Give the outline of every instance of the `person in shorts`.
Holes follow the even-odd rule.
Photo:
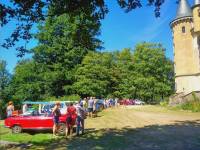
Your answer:
[[[88,116],[91,117],[93,116],[93,109],[94,101],[92,97],[91,97],[88,102]]]
[[[73,105],[73,103],[69,103],[71,104],[67,107],[66,122],[67,127],[66,130],[66,137],[69,135],[71,137],[73,132],[73,128],[76,122],[77,114],[76,113],[76,109]]]
[[[76,128],[76,135],[79,136],[79,133],[81,129],[81,133],[84,134],[84,126],[85,112],[86,114],[84,107],[83,109],[83,104],[81,103],[79,103],[76,108],[77,115],[76,124],[77,125]]]
[[[59,128],[59,117],[61,116],[60,107],[60,102],[56,102],[54,107],[52,111],[53,115],[53,124],[54,122],[53,129],[53,136],[55,137],[57,132]]]

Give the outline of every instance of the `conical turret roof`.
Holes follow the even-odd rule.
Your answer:
[[[186,17],[190,17],[191,16],[192,18],[192,10],[187,0],[179,0],[179,4],[176,16],[175,20],[181,18]],[[200,0],[195,0],[198,1]]]
[[[200,0],[195,0],[194,5],[196,5],[200,4]]]

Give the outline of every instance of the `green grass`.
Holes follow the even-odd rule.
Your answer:
[[[182,111],[195,112],[200,112],[200,101],[192,101],[188,102],[184,104],[182,104],[175,106],[161,105],[161,106],[166,108],[170,110],[178,111]]]
[[[187,110],[191,110],[193,112],[200,112],[200,101],[191,101],[193,102],[189,102],[180,106],[182,108],[180,109]]]
[[[0,121],[0,139],[2,140],[15,142],[24,143],[42,143],[44,142],[52,139],[52,134],[50,133],[39,133],[35,134],[27,133],[16,134],[12,134],[10,129],[4,127],[3,125],[3,121]]]

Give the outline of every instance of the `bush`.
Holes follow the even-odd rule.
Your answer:
[[[169,98],[164,98],[164,100],[160,102],[160,105],[164,107],[168,106],[169,102]]]
[[[79,95],[75,94],[74,95],[64,96],[60,98],[59,99],[59,100],[64,101],[79,101],[81,98]]]
[[[160,105],[164,107],[168,106],[168,101],[162,101],[161,100]]]
[[[46,97],[44,101],[78,101],[82,98],[78,95],[76,94],[72,95],[66,96],[55,98],[57,97]]]
[[[44,101],[59,101],[61,99],[54,97],[46,97],[45,96]]]
[[[181,105],[180,108],[184,110],[191,110],[193,112],[200,112],[200,101],[190,101],[192,102],[188,102],[186,103]]]

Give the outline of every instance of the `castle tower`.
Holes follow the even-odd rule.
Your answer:
[[[193,15],[194,29],[195,34],[196,32],[200,32],[200,0],[195,0],[194,6],[192,7],[193,11]]]
[[[200,91],[200,55],[199,51],[200,45],[200,38],[199,34],[200,30],[200,16],[199,12],[200,4],[200,0],[195,0],[195,2],[192,10],[187,0],[179,0],[179,4],[176,17],[175,18],[170,24],[172,29],[173,34],[174,56],[175,78],[176,89],[176,93],[180,93],[187,94],[194,91]]]

